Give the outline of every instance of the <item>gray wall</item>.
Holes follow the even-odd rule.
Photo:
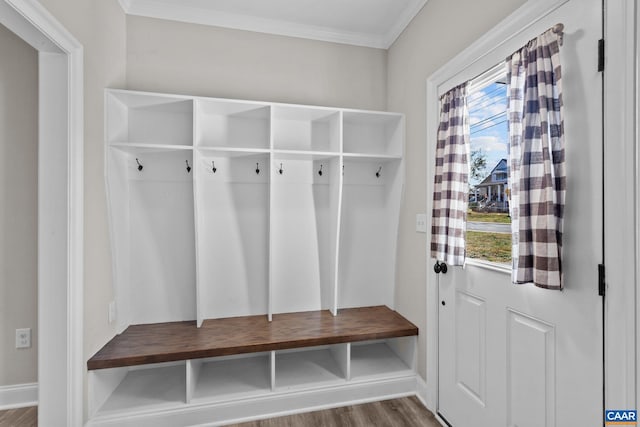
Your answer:
[[[126,79],[126,26],[125,15],[117,0],[39,0],[84,47],[84,258],[84,351],[86,359],[92,355],[111,338],[115,335],[115,324],[108,325],[108,303],[113,299],[111,257],[108,229],[104,171],[104,87],[124,87]]]
[[[134,16],[127,16],[127,83],[129,88],[139,90],[244,99],[368,109],[384,109],[386,105],[386,50],[374,49],[228,29]]]
[[[425,377],[425,323],[426,245],[424,234],[415,233],[415,214],[425,210],[427,166],[425,162],[425,81],[430,74],[524,2],[524,0],[429,0],[425,7],[388,51],[137,17],[125,17],[117,0],[39,0],[84,45],[85,117],[85,223],[84,352],[87,359],[115,333],[114,325],[109,325],[107,319],[108,304],[113,298],[110,249],[104,180],[103,91],[106,86],[165,92],[369,109],[387,109],[407,114],[407,183],[401,218],[398,260],[397,308],[421,328],[419,360],[420,373]]]
[[[0,386],[37,382],[37,240],[38,98],[38,54],[33,48],[0,24],[0,71]],[[15,349],[15,328],[32,328],[32,347],[27,349]]]
[[[427,173],[434,165],[426,165],[426,80],[435,71],[524,3],[525,0],[430,0],[391,47],[388,52],[388,65],[387,106],[389,110],[404,113],[406,117],[406,178],[405,199],[401,210],[397,274],[396,309],[406,316],[420,328],[418,365],[421,376],[426,379],[426,286],[427,258],[425,234],[415,232],[415,214],[425,212],[426,206],[426,185]]]
[[[38,0],[83,45],[84,51],[84,311],[84,354],[86,360],[116,334],[115,323],[108,324],[108,304],[113,298],[111,255],[107,218],[106,195],[104,177],[104,88],[109,87],[126,87],[126,24],[125,15],[117,0]],[[86,377],[85,379],[85,418],[87,408]]]

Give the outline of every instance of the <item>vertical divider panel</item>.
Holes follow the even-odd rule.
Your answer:
[[[193,175],[193,193],[194,207],[195,243],[196,289],[196,324],[199,329],[204,319],[201,300],[201,288],[202,284],[200,276],[200,260],[202,256],[200,252],[199,237],[199,217],[200,213],[198,197],[198,192],[200,183],[198,177],[199,169],[198,165],[202,162],[201,154],[198,148],[198,140],[197,135],[200,135],[201,119],[201,101],[194,98],[193,119]]]
[[[333,271],[333,295],[331,311],[335,317],[338,313],[339,278],[340,256],[340,238],[342,211],[342,202],[344,181],[343,177],[344,159],[343,155],[344,147],[343,129],[344,113],[340,111],[338,117],[338,148],[339,154],[337,171],[332,182],[332,197],[335,197],[335,202],[337,205],[334,215],[335,223],[332,228],[336,240],[331,245],[334,250]]]
[[[270,367],[270,376],[271,390],[274,391],[276,387],[276,352],[277,351],[273,350],[270,353],[270,359],[269,357]]]
[[[273,251],[274,241],[273,231],[274,223],[273,225],[274,197],[274,186],[273,173],[270,166],[269,184],[269,216],[268,221],[269,227],[268,236],[269,240],[268,251],[268,268],[269,272],[268,277],[268,304],[267,311],[268,321],[271,322],[273,313]],[[269,118],[269,153],[270,151],[269,159],[270,165],[274,164],[273,152],[274,146],[274,109],[271,107]],[[274,382],[273,378],[275,367],[275,354],[273,351],[271,355],[272,363],[272,390],[274,386]]]
[[[203,362],[200,360],[192,359],[186,361],[186,403],[189,404],[193,400],[198,380],[202,366]]]
[[[350,366],[350,355],[351,343],[344,343],[331,346],[330,350],[344,377],[348,381],[351,379]]]

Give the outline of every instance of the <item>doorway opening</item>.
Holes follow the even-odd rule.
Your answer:
[[[0,0],[0,23],[38,51],[38,320],[38,419],[46,425],[73,426],[83,424],[83,351],[82,336],[83,314],[82,302],[83,254],[83,46],[36,0]]]

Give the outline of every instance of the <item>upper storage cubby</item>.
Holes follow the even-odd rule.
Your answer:
[[[249,149],[268,150],[270,145],[270,108],[267,104],[222,100],[196,99],[196,146],[203,148],[226,149]]]
[[[400,114],[310,106],[138,92],[122,90],[106,90],[105,128],[106,170],[118,330],[133,324],[194,320],[199,327],[208,319],[263,315],[270,319],[276,314],[328,309],[336,316],[341,308],[383,305],[394,307],[396,245],[404,172],[403,158],[404,118]]]
[[[343,135],[344,153],[346,154],[386,156],[400,158],[403,154],[404,128],[404,123],[403,116],[394,113],[368,112],[345,111],[343,114]]]
[[[158,95],[134,92],[109,90],[106,95],[106,112],[107,116],[106,125],[107,143],[138,145],[142,144],[151,145],[191,146],[193,141],[193,100],[183,97],[167,95]]]
[[[277,313],[326,309],[330,309],[335,312],[335,278],[338,223],[339,212],[340,160],[338,156],[301,156],[289,153],[280,153],[273,156],[271,170],[270,258],[271,292],[271,313]]]
[[[345,157],[344,162],[340,230],[338,285],[338,308],[383,305],[394,307],[394,287],[387,285],[395,281],[395,263],[397,234],[404,174],[401,159],[365,157]]]
[[[195,248],[194,241],[193,150],[160,147],[115,146],[109,148],[107,158],[109,208],[119,325],[122,329],[131,324],[136,324],[169,321],[191,320],[196,318]]]
[[[340,153],[340,114],[338,110],[297,106],[274,106],[272,119],[273,133],[273,148],[276,150],[309,151],[332,153]]]

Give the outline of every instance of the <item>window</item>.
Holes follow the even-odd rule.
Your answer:
[[[511,221],[509,215],[508,154],[507,85],[503,65],[501,65],[476,78],[471,84],[467,101],[469,109],[471,157],[470,161],[469,200],[469,208],[467,218],[467,237],[466,246],[467,258],[479,261],[511,265]]]

